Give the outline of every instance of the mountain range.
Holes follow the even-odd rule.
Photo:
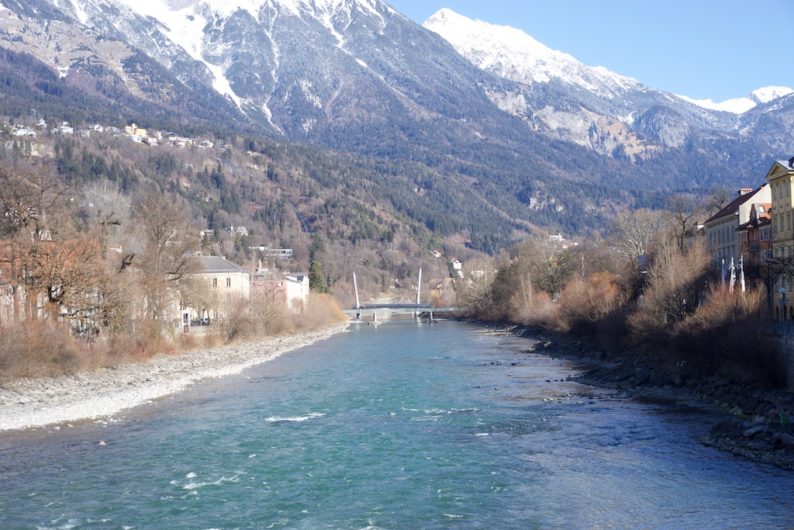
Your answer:
[[[771,159],[788,157],[794,149],[794,95],[784,86],[761,89],[745,100],[724,105],[697,101],[658,90],[600,67],[588,67],[567,54],[550,49],[518,30],[472,20],[445,8],[419,26],[380,0],[0,0],[0,97],[6,114],[24,116],[32,109],[53,119],[132,121],[155,127],[265,138],[275,142],[308,144],[368,160],[382,160],[390,169],[370,175],[381,185],[393,178],[395,189],[386,199],[396,211],[446,235],[464,234],[477,249],[490,250],[540,226],[583,232],[605,222],[621,207],[660,205],[671,191],[702,191],[717,185],[733,187],[759,181]]]

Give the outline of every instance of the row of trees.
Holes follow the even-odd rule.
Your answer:
[[[781,384],[783,375],[776,344],[768,338],[767,284],[779,277],[794,273],[790,260],[771,260],[763,270],[748,271],[748,290],[731,292],[723,285],[718,271],[714,271],[703,238],[693,237],[694,220],[705,214],[682,208],[665,211],[642,210],[624,213],[615,220],[607,236],[576,247],[564,249],[548,239],[532,238],[499,257],[492,268],[493,273],[470,282],[462,294],[475,316],[486,319],[544,326],[555,330],[589,335],[634,351],[648,351],[672,364],[686,362],[692,370],[706,372],[723,371],[772,385]],[[721,207],[717,200],[711,210]]]
[[[174,298],[186,296],[191,284],[186,278],[195,268],[195,262],[189,259],[189,252],[198,248],[198,241],[178,201],[161,193],[151,192],[136,203],[109,183],[93,185],[80,194],[64,185],[50,165],[36,164],[0,169],[0,276],[9,291],[8,304],[3,308],[5,333],[38,321],[63,331],[57,340],[68,344],[71,334],[107,337],[103,344],[110,353],[126,342],[139,352],[158,348],[171,323],[167,322],[168,308]],[[14,345],[6,345],[2,353],[8,358]]]

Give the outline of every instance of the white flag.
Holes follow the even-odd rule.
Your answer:
[[[739,277],[741,289],[741,292],[744,294],[746,291],[745,279],[744,275],[743,264],[743,256],[741,256],[739,262],[739,269],[740,273]]]
[[[733,258],[731,258],[730,271],[730,277],[729,292],[732,293],[734,292],[734,288],[736,281],[736,269],[735,267]]]

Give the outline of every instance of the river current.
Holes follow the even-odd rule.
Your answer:
[[[705,528],[794,528],[794,473],[747,462],[700,444],[713,418],[706,412],[660,404],[640,403],[566,380],[576,369],[567,362],[527,353],[532,341],[467,324],[444,322],[429,326],[408,322],[360,327],[232,377],[201,383],[186,391],[104,421],[0,435],[0,528],[232,529],[237,528],[358,529]]]

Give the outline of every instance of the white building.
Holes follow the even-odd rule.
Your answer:
[[[32,129],[22,126],[18,126],[12,132],[13,136],[18,137],[36,137],[37,133]]]
[[[287,306],[292,310],[300,312],[307,305],[310,291],[310,287],[308,274],[298,273],[285,273],[284,276],[285,281]]]
[[[275,302],[294,313],[301,313],[308,303],[310,291],[308,274],[300,273],[282,273],[278,271],[261,267],[261,262],[256,271],[254,283],[254,295],[255,303],[262,301],[269,303]]]
[[[765,183],[755,190],[748,188],[740,189],[736,198],[704,223],[706,239],[710,255],[716,268],[721,266],[723,258],[727,265],[733,257],[735,263],[740,256],[739,226],[749,222],[752,205],[759,203],[772,203],[772,197],[769,184]]]
[[[188,306],[182,316],[185,325],[185,312],[188,316],[188,322],[202,322],[227,319],[241,302],[250,301],[250,275],[246,270],[220,256],[199,256],[194,257],[198,262],[199,271],[192,274],[190,278],[196,282],[192,289],[196,292],[195,299],[184,305]]]

